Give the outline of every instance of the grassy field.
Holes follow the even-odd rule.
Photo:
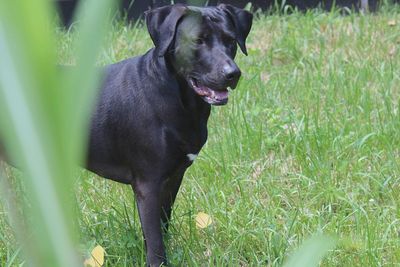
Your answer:
[[[321,266],[400,266],[400,114],[399,107],[400,85],[400,9],[388,9],[372,15],[327,13],[313,12],[302,14],[262,16],[256,19],[248,40],[249,57],[238,55],[237,61],[244,74],[239,86],[232,94],[227,106],[213,109],[209,125],[209,140],[193,166],[187,172],[178,197],[167,242],[168,255],[173,265],[206,266],[281,266],[292,252],[306,239],[318,232],[338,238],[338,246],[322,261]],[[76,193],[81,250],[84,254],[98,244],[104,247],[107,253],[105,266],[121,266],[144,265],[145,256],[142,237],[133,195],[129,187],[99,178],[83,170],[78,176]],[[108,64],[145,52],[152,45],[145,28],[115,23],[99,63]],[[19,266],[23,260],[6,217],[4,206],[0,206],[0,266]],[[70,49],[74,36],[71,32],[59,31],[59,61],[63,64],[74,64]],[[214,223],[203,231],[196,228],[194,218],[199,211],[209,213]],[[10,179],[18,185],[18,178]]]

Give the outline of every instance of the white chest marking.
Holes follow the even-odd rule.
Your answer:
[[[187,156],[190,161],[194,161],[198,155],[199,154],[187,154]]]

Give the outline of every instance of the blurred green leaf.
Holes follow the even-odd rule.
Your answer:
[[[320,262],[327,253],[334,248],[336,244],[336,240],[330,237],[319,235],[320,236],[315,236],[305,241],[294,253],[290,258],[288,262],[283,267],[309,267],[318,266]]]
[[[102,0],[82,1],[82,5],[79,9],[79,18],[82,18],[79,27],[80,37],[76,43],[78,62],[78,67],[63,75],[56,66],[55,45],[51,20],[53,12],[49,1],[0,1],[0,132],[10,157],[24,172],[23,176],[30,202],[25,215],[30,223],[31,237],[23,236],[19,237],[31,264],[37,266],[79,266],[73,245],[74,236],[72,229],[73,219],[71,193],[73,182],[72,175],[77,162],[81,162],[85,151],[85,140],[91,108],[94,101],[99,73],[94,67],[104,34],[107,29],[107,16],[114,1]]]
[[[85,5],[84,1],[77,13],[76,19],[80,25],[78,33],[78,42],[74,43],[75,57],[78,63],[74,67],[63,73],[62,82],[63,87],[61,91],[65,93],[66,104],[66,108],[70,112],[65,112],[65,131],[70,131],[71,136],[70,141],[66,146],[73,151],[79,151],[82,147],[86,147],[89,118],[96,98],[95,96],[100,82],[99,78],[102,70],[98,67],[94,67],[103,39],[110,26],[106,17],[113,14],[114,6],[116,1],[103,0],[99,1],[94,0]],[[75,159],[83,160],[82,155],[74,155]]]

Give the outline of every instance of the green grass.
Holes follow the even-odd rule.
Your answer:
[[[304,240],[316,233],[334,236],[340,240],[338,246],[322,260],[321,266],[400,266],[400,118],[399,107],[400,83],[400,10],[393,7],[372,15],[351,14],[343,17],[335,13],[311,12],[304,14],[262,16],[256,19],[248,40],[249,57],[238,55],[237,61],[243,72],[243,77],[238,88],[232,93],[227,106],[213,109],[209,125],[209,139],[195,163],[186,174],[175,207],[170,232],[166,242],[169,258],[174,265],[206,266],[281,266]],[[122,266],[143,265],[145,259],[142,236],[132,193],[130,187],[101,179],[90,173],[83,171],[77,175],[78,225],[80,230],[81,252],[86,253],[97,244],[103,246],[107,253],[105,266]],[[152,44],[144,28],[115,23],[98,64],[108,64],[145,52]],[[17,266],[23,261],[6,217],[4,206],[0,206],[0,266]],[[58,31],[59,63],[74,64],[71,48],[74,36],[71,32]],[[194,216],[201,211],[210,214],[214,221],[213,225],[203,231],[195,228]],[[12,181],[18,185],[18,173]],[[393,26],[389,25],[392,20],[397,23]],[[22,187],[18,194],[24,196]]]

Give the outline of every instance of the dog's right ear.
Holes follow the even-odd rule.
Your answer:
[[[245,55],[247,55],[247,49],[245,43],[247,37],[250,31],[252,24],[253,19],[253,15],[249,12],[245,10],[238,8],[228,4],[221,4],[217,7],[221,8],[226,11],[230,17],[231,18],[236,30],[236,39],[238,43],[240,48]]]
[[[158,8],[145,12],[147,29],[156,48],[157,54],[161,57],[165,55],[172,42],[174,38],[177,25],[179,21],[185,13],[188,7],[181,5],[171,5]]]

